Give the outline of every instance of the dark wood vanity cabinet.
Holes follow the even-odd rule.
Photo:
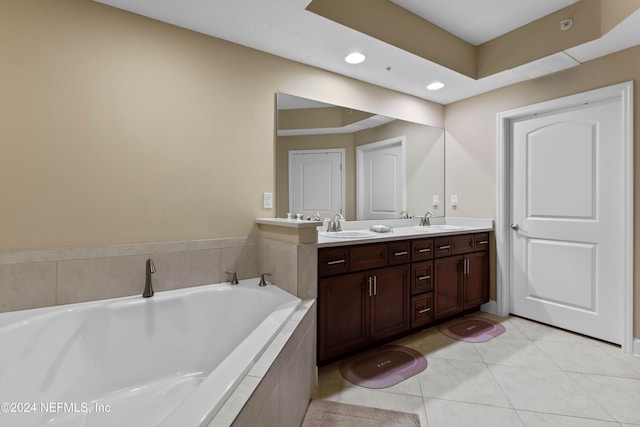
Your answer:
[[[409,265],[405,263],[397,265],[387,266],[393,258],[395,252],[409,252],[408,244],[400,248],[385,243],[344,247],[348,253],[348,267],[352,272],[346,274],[330,275],[335,271],[330,263],[336,261],[332,252],[333,248],[319,250],[319,264],[319,270],[320,276],[318,299],[318,359],[319,363],[400,334],[409,330],[411,326],[409,299],[410,292]]]
[[[468,234],[326,248],[318,249],[318,363],[323,364],[347,354],[379,342],[397,337],[478,306],[488,301],[489,282],[488,233]]]
[[[436,258],[434,262],[434,320],[444,319],[486,303],[489,299],[489,270],[488,247],[488,233],[479,233],[461,236],[453,236],[436,240]],[[450,246],[446,250],[447,254],[464,253],[463,255],[443,256],[444,250],[439,250],[443,246]]]

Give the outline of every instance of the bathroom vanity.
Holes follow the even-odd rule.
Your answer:
[[[371,238],[356,240],[344,240],[320,237],[318,243],[318,364],[324,364],[355,351],[414,332],[434,324],[477,309],[489,300],[489,235],[491,228],[485,225],[459,227],[454,231],[445,228],[441,231],[425,232],[417,227],[394,228],[394,232]]]

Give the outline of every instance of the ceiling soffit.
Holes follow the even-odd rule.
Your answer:
[[[314,0],[308,5],[307,10],[445,67],[474,79],[480,79],[554,54],[599,38],[617,25],[640,7],[640,0],[582,0],[485,43],[475,46],[459,38],[388,0]],[[561,31],[560,22],[565,19],[573,19],[573,25],[569,30]]]

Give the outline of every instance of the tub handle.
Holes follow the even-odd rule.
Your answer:
[[[259,286],[266,286],[267,284],[265,277],[268,277],[272,275],[271,273],[263,273],[262,275],[261,273],[260,283],[259,281]]]
[[[236,272],[231,271],[227,271],[224,273],[229,274],[233,275],[232,276],[232,278],[230,282],[231,285],[235,285],[239,284],[239,283]]]

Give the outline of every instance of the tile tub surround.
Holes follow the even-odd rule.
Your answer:
[[[153,259],[157,270],[153,277],[154,290],[160,291],[227,281],[226,271],[236,271],[240,279],[258,276],[262,271],[260,264],[260,238],[246,237],[176,242],[122,245],[88,248],[59,249],[13,252],[0,252],[0,312],[4,312],[141,294],[145,284],[145,262],[148,257]]]
[[[317,384],[316,351],[316,305],[314,300],[305,300],[297,311],[266,350],[211,422],[208,427],[299,426],[302,422],[311,398],[311,394]]]

